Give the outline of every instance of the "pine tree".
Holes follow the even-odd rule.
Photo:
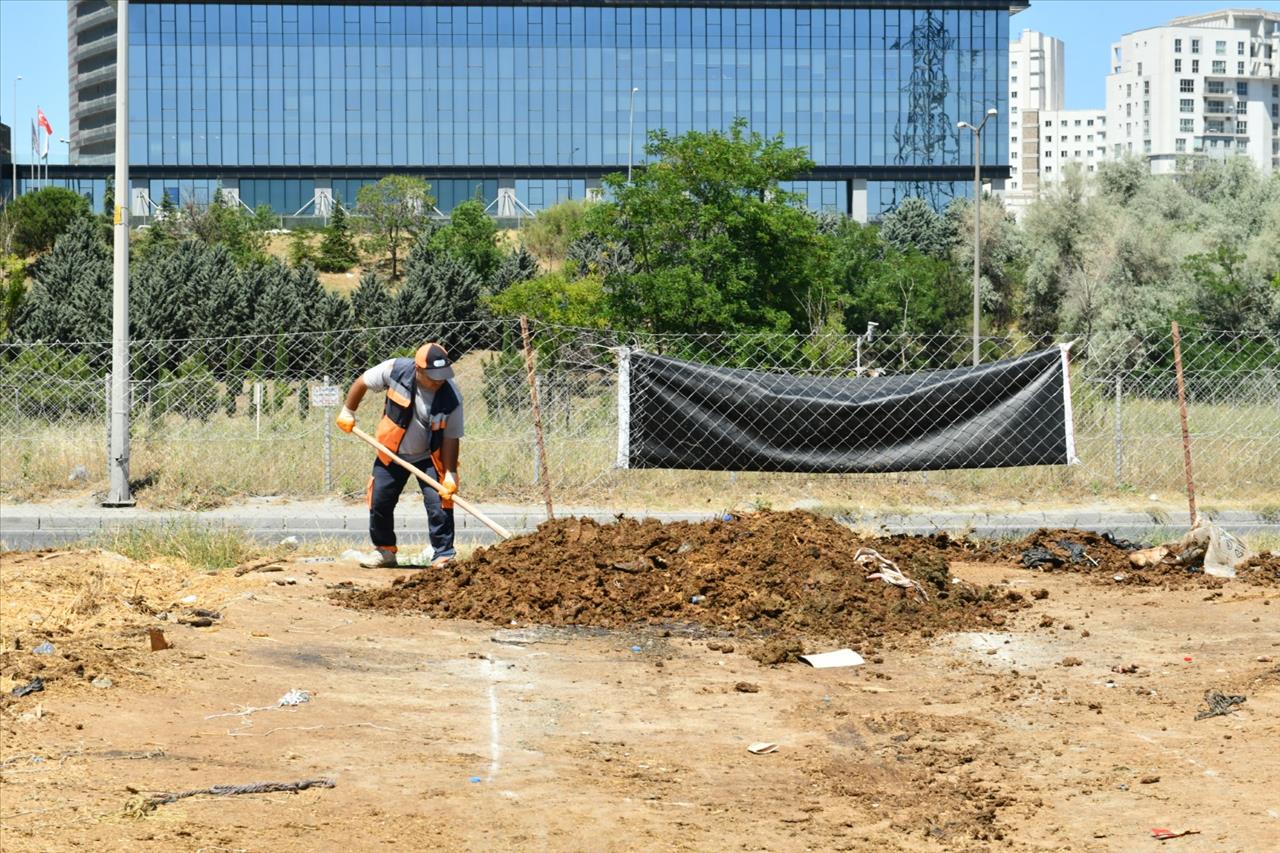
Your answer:
[[[112,279],[111,259],[106,247],[99,239],[95,222],[85,217],[74,222],[56,242],[52,251],[38,261],[33,272],[34,283],[19,324],[19,336],[27,340],[53,342],[109,340],[111,333],[111,311]]]
[[[364,271],[357,289],[352,293],[351,306],[353,326],[361,330],[354,335],[352,346],[352,359],[358,365],[370,366],[382,357],[383,344],[378,333],[366,330],[392,325],[396,322],[393,316],[394,299],[381,276],[373,270]]]
[[[537,260],[524,245],[520,245],[515,251],[505,256],[491,278],[487,292],[493,294],[500,292],[513,284],[530,280],[536,277],[540,271]]]
[[[941,216],[923,199],[911,197],[906,199],[893,211],[883,218],[880,234],[881,240],[887,245],[903,253],[914,251],[937,258],[946,258],[955,239],[949,222]]]
[[[429,265],[407,265],[405,282],[396,298],[394,313],[401,324],[424,324],[432,327],[427,334],[439,335],[445,325],[476,319],[480,309],[481,281],[479,275],[465,262],[448,254]]]
[[[359,255],[353,240],[345,210],[342,206],[339,199],[335,198],[333,214],[323,232],[323,238],[316,261],[317,268],[325,272],[346,272],[359,261]]]

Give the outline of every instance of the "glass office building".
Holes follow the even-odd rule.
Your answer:
[[[1007,56],[1009,17],[1025,0],[666,2],[524,2],[172,3],[134,0],[129,20],[130,156],[136,188],[202,202],[218,187],[234,189],[247,204],[268,203],[284,214],[303,208],[322,190],[350,202],[361,184],[393,172],[417,173],[430,180],[443,210],[478,193],[492,201],[503,188],[533,209],[589,193],[603,174],[642,164],[646,133],[726,128],[740,115],[757,131],[806,148],[817,167],[794,186],[815,206],[872,219],[907,195],[921,195],[938,203],[971,192],[973,143],[957,121],[977,121],[992,106],[1000,112],[983,136],[984,175],[997,181],[1007,175]]]

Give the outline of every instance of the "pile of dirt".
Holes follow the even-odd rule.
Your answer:
[[[110,551],[95,549],[69,550],[5,554],[0,563],[0,579],[5,593],[0,599],[0,705],[14,701],[11,692],[39,677],[46,687],[90,686],[95,679],[109,679],[112,685],[133,679],[147,666],[150,649],[149,628],[158,626],[172,639],[178,627],[175,623],[205,609],[221,610],[228,598],[228,587],[236,584],[234,577],[203,574],[174,559],[143,563]]]
[[[1205,574],[1199,565],[1185,565],[1178,560],[1177,544],[1169,545],[1170,555],[1152,565],[1138,566],[1131,559],[1134,553],[1149,545],[1126,542],[1106,534],[1070,529],[1040,529],[1014,543],[998,547],[993,555],[1035,570],[1050,572],[1058,571],[1086,574],[1110,585],[1161,586],[1171,588],[1191,586],[1219,587],[1232,581]],[[1280,558],[1267,555],[1255,557],[1237,569],[1237,580],[1258,585],[1280,585]]]
[[[622,628],[642,624],[695,628],[709,633],[772,639],[758,658],[770,662],[794,656],[803,640],[832,640],[865,652],[893,636],[942,630],[958,630],[1003,623],[1002,611],[1022,597],[958,582],[949,573],[947,553],[962,546],[947,537],[895,537],[865,541],[838,522],[803,512],[765,512],[698,523],[621,519],[608,525],[577,518],[544,523],[536,533],[477,550],[471,559],[397,580],[390,588],[341,594],[343,603],[356,607],[418,611],[437,617],[484,621]],[[873,547],[923,588],[915,591],[866,577],[878,569],[854,561],[860,548]]]

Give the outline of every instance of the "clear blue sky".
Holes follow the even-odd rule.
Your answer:
[[[1280,11],[1280,0],[1240,0],[1218,3],[1195,0],[1032,0],[1031,8],[1010,18],[1011,36],[1015,37],[1024,29],[1034,29],[1063,40],[1066,45],[1066,107],[1073,108],[1103,107],[1109,47],[1123,33],[1164,23],[1171,18],[1233,6]],[[49,160],[53,163],[67,162],[67,146],[58,144],[55,138],[68,136],[66,0],[0,0],[0,115],[5,123],[14,124],[13,79],[17,74],[25,77],[18,87],[18,106],[21,117],[15,126],[15,149],[23,163],[28,159],[30,124],[37,104],[42,107],[56,131]]]

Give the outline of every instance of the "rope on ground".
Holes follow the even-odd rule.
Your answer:
[[[1195,720],[1199,720],[1232,713],[1238,705],[1242,704],[1246,701],[1246,697],[1242,695],[1227,695],[1215,689],[1210,689],[1204,695],[1204,699],[1209,708],[1200,712],[1196,715]]]
[[[127,816],[139,817],[154,810],[160,805],[170,804],[182,799],[205,794],[216,796],[285,792],[297,792],[313,788],[335,788],[335,782],[328,778],[321,778],[288,782],[262,782],[239,785],[217,785],[205,788],[169,793],[159,793],[149,797],[137,797],[129,801],[124,808]]]

